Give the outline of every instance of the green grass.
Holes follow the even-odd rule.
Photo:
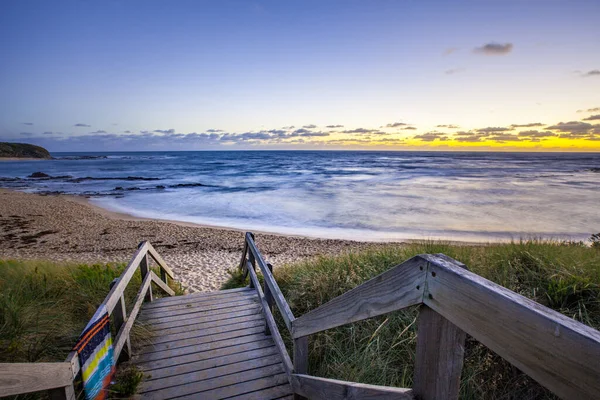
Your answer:
[[[0,260],[0,362],[57,362],[64,361],[87,323],[108,293],[110,283],[122,273],[126,264],[98,264],[94,265],[72,264],[62,265],[50,262],[32,261]],[[139,376],[128,367],[128,373],[120,373],[121,378],[114,389],[114,394],[130,393]],[[129,312],[141,283],[140,273],[135,273],[125,292],[126,307]],[[152,333],[137,323],[131,333],[131,338],[134,345],[147,338]],[[170,282],[172,288],[180,295],[182,290],[179,284]],[[21,398],[36,398],[36,396],[26,396]],[[160,294],[158,290],[154,290],[155,295]]]
[[[600,329],[600,247],[584,247],[581,243],[567,243],[532,241],[484,246],[461,246],[432,242],[399,246],[335,257],[324,257],[313,261],[275,268],[275,276],[295,315],[299,316],[417,254],[426,253],[443,253],[465,263],[471,271],[588,325]],[[323,332],[310,336],[310,373],[319,376],[372,384],[411,387],[417,334],[416,325],[418,310],[414,307]],[[465,363],[462,374],[461,399],[525,399],[554,398],[552,394],[470,337],[466,342]],[[238,272],[233,272],[227,287],[241,286],[242,282]],[[290,341],[285,328],[281,323],[281,331],[289,345]]]

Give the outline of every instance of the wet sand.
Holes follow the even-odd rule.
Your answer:
[[[243,247],[244,231],[203,226],[186,223],[143,219],[108,211],[91,204],[84,197],[40,195],[0,189],[0,259],[40,259],[64,262],[128,262],[141,241],[148,239],[174,271],[177,278],[191,291],[217,290],[228,277],[227,271],[238,264]],[[342,240],[319,239],[255,232],[257,245],[267,260],[276,267],[322,255],[333,255],[375,247],[394,246],[399,243],[379,243]]]

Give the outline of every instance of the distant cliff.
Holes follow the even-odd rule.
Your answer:
[[[27,158],[50,159],[52,158],[50,154],[46,149],[42,147],[29,144],[0,142],[0,158]]]

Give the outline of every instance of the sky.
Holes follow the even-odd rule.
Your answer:
[[[39,144],[53,151],[296,149],[590,151],[600,150],[600,0],[356,1],[154,1],[79,0],[65,1],[1,0],[0,13],[0,140]]]

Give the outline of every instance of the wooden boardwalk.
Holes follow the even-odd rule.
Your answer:
[[[265,322],[256,289],[244,288],[223,291],[157,299],[142,306],[139,319],[151,329],[153,336],[151,343],[138,351],[133,361],[146,374],[138,392],[145,399],[293,399],[292,391],[279,353],[271,336],[265,335]]]

